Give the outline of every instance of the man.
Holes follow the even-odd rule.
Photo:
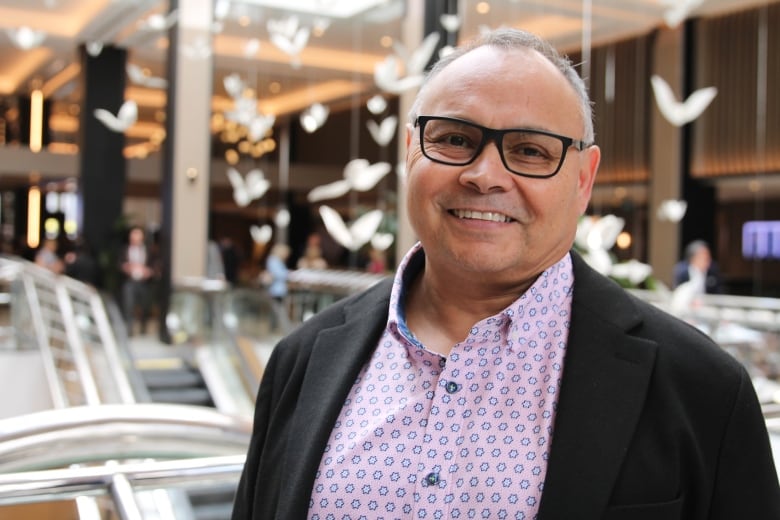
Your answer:
[[[128,236],[128,243],[120,257],[120,269],[125,278],[122,287],[122,306],[125,317],[128,335],[132,335],[136,309],[140,307],[140,333],[145,335],[148,320],[151,312],[152,302],[153,283],[158,273],[156,257],[147,245],[143,228],[135,226],[130,229]]]
[[[676,288],[686,283],[690,284],[694,287],[697,294],[717,294],[721,292],[721,285],[719,272],[717,266],[713,261],[708,244],[702,240],[695,240],[687,245],[685,249],[684,260],[676,264],[674,270],[674,281],[673,286]]]
[[[233,512],[233,519],[453,518],[596,519],[609,518],[780,519],[780,493],[763,417],[746,370],[698,331],[634,298],[588,267],[571,249],[579,216],[586,210],[601,155],[593,140],[590,106],[584,85],[570,65],[545,43],[522,31],[499,30],[439,61],[414,102],[407,133],[408,217],[421,242],[401,261],[395,278],[321,311],[276,346],[258,393],[254,431]]]

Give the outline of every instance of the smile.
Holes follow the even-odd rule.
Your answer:
[[[451,214],[459,218],[463,219],[482,220],[494,222],[505,223],[513,221],[513,219],[500,213],[475,211],[471,210],[451,210]]]

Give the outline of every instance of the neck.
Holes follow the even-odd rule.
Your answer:
[[[431,273],[432,269],[425,269],[408,288],[405,307],[407,325],[412,332],[428,349],[447,356],[453,346],[466,338],[473,325],[484,319],[500,312],[511,304],[532,284],[533,280],[522,284],[504,285],[487,283],[484,279],[472,280],[456,277]]]

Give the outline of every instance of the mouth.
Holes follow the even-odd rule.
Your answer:
[[[493,212],[486,212],[471,210],[454,209],[456,210],[449,210],[449,213],[458,218],[472,220],[478,220],[501,223],[506,223],[513,222],[514,219],[501,213]]]

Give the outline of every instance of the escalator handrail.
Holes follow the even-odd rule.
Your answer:
[[[229,455],[162,461],[120,462],[108,465],[80,467],[0,474],[0,506],[7,505],[74,498],[78,496],[106,494],[116,475],[121,474],[126,478],[135,490],[160,488],[168,486],[182,486],[207,482],[211,485],[218,481],[238,481],[246,458],[245,454]]]
[[[124,458],[140,457],[151,458],[182,458],[243,453],[248,445],[252,426],[251,417],[229,415],[207,407],[175,404],[144,403],[129,405],[94,405],[48,410],[0,420],[0,472],[24,471]]]

